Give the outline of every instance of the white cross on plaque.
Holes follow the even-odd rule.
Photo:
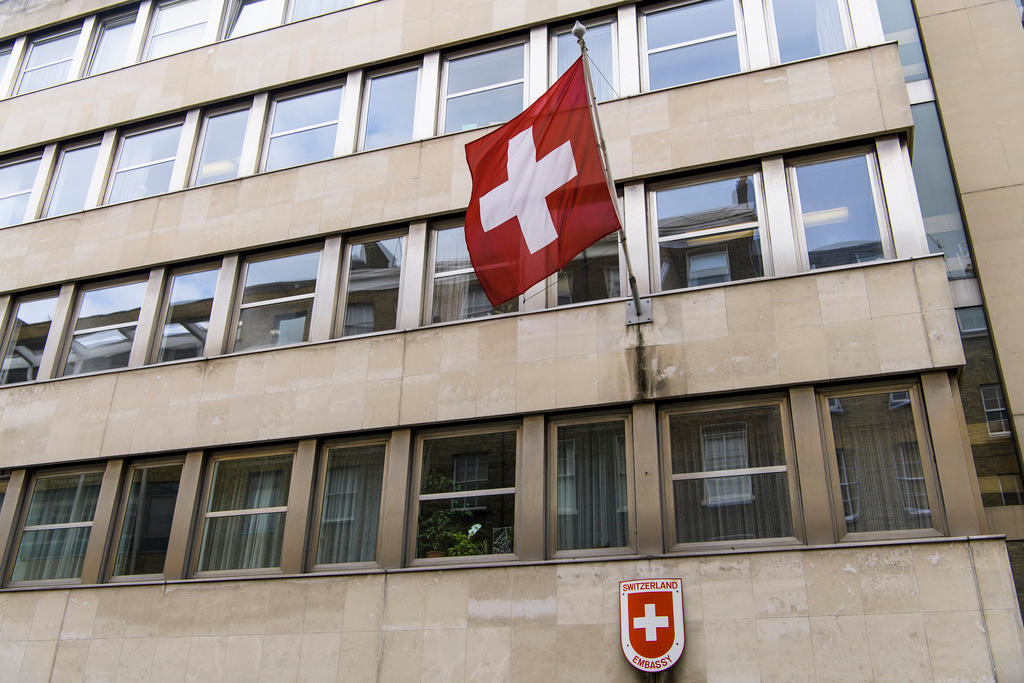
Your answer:
[[[508,180],[480,198],[480,210],[481,224],[486,233],[514,217],[518,219],[523,236],[530,253],[535,253],[558,238],[546,201],[547,196],[578,175],[571,145],[568,140],[538,161],[532,126],[508,140],[507,170]]]
[[[670,619],[666,616],[657,616],[655,604],[647,602],[644,606],[644,616],[633,618],[633,627],[636,629],[641,629],[645,630],[645,639],[649,642],[657,640],[657,628],[668,628]]]

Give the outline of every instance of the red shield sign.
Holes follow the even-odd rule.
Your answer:
[[[620,601],[620,627],[622,650],[628,661],[637,669],[647,672],[663,671],[677,662],[684,648],[682,589],[682,580],[677,578],[622,580],[619,585]]]

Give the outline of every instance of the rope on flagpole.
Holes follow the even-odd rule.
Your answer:
[[[576,21],[572,29],[572,33],[577,39],[583,60],[584,72],[588,103],[597,136],[597,141],[601,154],[602,164],[611,199],[620,224],[619,237],[619,243],[622,249],[627,271],[628,284],[636,313],[639,317],[641,310],[641,303],[637,290],[637,286],[629,252],[617,193],[611,175],[606,146],[597,110],[597,103],[591,79],[589,52],[584,39],[586,28],[581,22]]]

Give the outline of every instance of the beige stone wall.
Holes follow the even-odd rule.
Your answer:
[[[645,681],[645,677],[628,666],[619,646],[617,580],[668,575],[684,579],[685,653],[665,680],[896,680],[904,682],[941,680],[1012,681],[1024,670],[1024,635],[1004,544],[1000,539],[933,543],[740,554],[723,556],[321,577],[71,589],[0,593],[0,658],[4,672],[21,681],[39,680],[440,681],[481,680]]]
[[[52,2],[52,0],[6,0],[0,4],[0,38],[5,38],[77,17],[81,17],[91,13],[124,4],[123,0],[64,0],[60,2]]]
[[[1013,2],[1002,0],[987,2],[959,2],[948,0],[918,0],[923,38],[928,48],[932,76],[965,209],[978,273],[1005,382],[1006,398],[1014,416],[1018,441],[1024,433],[1024,314],[1024,280],[1021,276],[1020,258],[1024,251],[1024,82],[1021,77],[1021,66],[1024,62],[1024,30]]]
[[[0,388],[0,430],[4,435],[0,468],[223,445],[625,402],[637,399],[635,332],[624,325],[625,305],[621,302],[532,313],[359,338]],[[935,257],[655,296],[653,324],[644,326],[648,397],[665,398],[958,366],[964,361],[941,258]]]
[[[469,198],[470,180],[464,156],[464,143],[481,135],[480,131],[446,136],[132,202],[0,230],[0,291],[20,289],[290,240],[464,210]],[[612,173],[619,180],[744,159],[903,130],[913,125],[895,47],[887,45],[634,97],[602,105],[602,122],[608,138]],[[167,86],[169,93],[182,88]]]

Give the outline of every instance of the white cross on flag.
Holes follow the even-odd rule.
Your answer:
[[[493,306],[524,292],[532,285],[565,266],[579,252],[620,227],[601,159],[589,106],[582,59],[578,59],[549,90],[521,114],[491,133],[466,145],[466,155],[473,182],[472,193],[466,217],[465,237],[477,278]]]

